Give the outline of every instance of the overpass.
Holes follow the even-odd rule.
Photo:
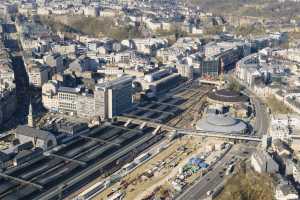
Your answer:
[[[288,136],[292,139],[300,139],[300,135],[292,134]]]
[[[189,135],[198,136],[207,137],[211,137],[227,139],[241,140],[252,141],[261,142],[261,138],[253,136],[248,136],[244,134],[232,134],[217,132],[211,132],[195,130],[191,130],[179,129],[177,131],[178,134]]]
[[[160,127],[161,130],[164,130],[170,132],[177,132],[177,134],[188,135],[198,136],[205,137],[210,137],[228,139],[241,140],[252,141],[261,142],[261,138],[256,136],[251,136],[244,134],[237,134],[239,133],[234,134],[230,134],[223,132],[210,132],[198,130],[188,129],[182,129],[155,122],[148,121],[141,119],[128,117],[126,116],[117,116],[115,119],[119,121],[127,122],[125,123],[127,124],[132,122],[137,123],[142,125],[143,124],[155,128]]]
[[[176,129],[176,128],[169,126],[168,125],[155,122],[145,120],[140,118],[136,118],[125,116],[118,116],[113,119],[116,119],[118,121],[129,122],[127,123],[134,122],[132,123],[142,124],[140,125],[144,124],[148,126],[156,128],[156,127],[160,126],[162,130],[171,131],[175,131]]]

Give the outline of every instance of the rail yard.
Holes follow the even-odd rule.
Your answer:
[[[37,156],[24,165],[19,166],[1,173],[0,194],[0,199],[48,199],[68,196],[94,178],[100,176],[104,177],[109,175],[116,171],[125,164],[132,160],[140,153],[152,145],[164,138],[167,131],[147,124],[139,124],[132,122],[128,123],[124,121],[116,121],[86,130],[66,143],[61,144],[54,148]],[[189,122],[184,120],[185,116],[189,111],[210,88],[209,86],[188,85],[179,88],[169,95],[146,102],[138,105],[123,116],[146,120],[151,122],[171,124],[179,120],[181,124]]]

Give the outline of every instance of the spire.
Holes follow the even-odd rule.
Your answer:
[[[32,115],[33,113],[32,104],[30,100],[29,111],[29,115]]]
[[[31,100],[30,101],[29,110],[27,118],[28,124],[28,126],[32,127],[36,126],[34,125],[33,110]]]

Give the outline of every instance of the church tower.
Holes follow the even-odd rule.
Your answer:
[[[29,107],[29,112],[27,118],[28,126],[30,127],[34,127],[35,126],[34,121],[33,111],[31,101]]]

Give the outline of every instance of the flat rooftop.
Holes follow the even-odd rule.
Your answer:
[[[238,92],[233,91],[226,89],[223,89],[219,90],[213,91],[208,94],[208,98],[214,101],[227,102],[237,103],[240,102],[245,102],[249,100],[249,97]]]

